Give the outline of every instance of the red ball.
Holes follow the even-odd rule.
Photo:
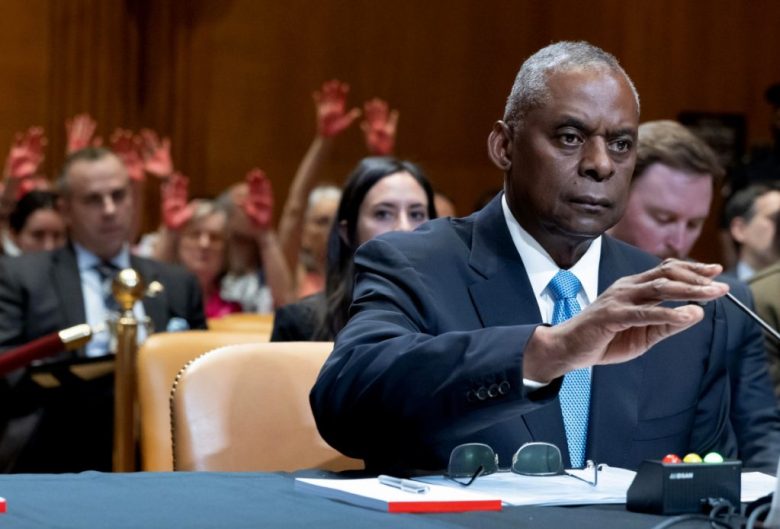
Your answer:
[[[681,458],[675,454],[667,454],[662,460],[663,463],[677,464],[682,462]]]

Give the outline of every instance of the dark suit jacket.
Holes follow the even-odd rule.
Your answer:
[[[756,312],[771,326],[775,329],[780,329],[780,262],[759,272],[748,281],[755,300]],[[765,350],[769,365],[770,374],[773,381],[774,389],[777,398],[780,399],[780,343],[772,336],[767,333],[765,337]]]
[[[436,219],[411,234],[388,234],[365,244],[355,255],[356,277],[351,320],[337,338],[334,351],[323,367],[310,398],[320,434],[333,446],[351,456],[365,459],[369,470],[444,470],[453,447],[465,442],[484,442],[496,449],[502,467],[509,467],[512,454],[526,441],[547,441],[559,445],[568,465],[568,449],[557,395],[561,378],[539,391],[529,392],[523,386],[522,361],[524,346],[542,319],[522,262],[509,235],[498,196],[483,210],[465,219]],[[735,455],[735,442],[728,418],[728,384],[724,359],[725,327],[720,300],[706,305],[704,321],[662,342],[632,362],[593,368],[587,458],[632,470],[645,458],[661,458],[668,453],[705,452],[716,450],[728,457]],[[599,275],[599,292],[621,277],[653,267],[658,260],[641,251],[604,236]]]
[[[75,381],[54,389],[43,390],[30,380],[27,371],[12,373],[5,381],[5,403],[0,410],[4,424],[0,442],[0,471],[42,471],[49,472],[76,471],[94,468],[110,470],[110,462],[113,395],[112,375],[88,382]],[[0,259],[0,351],[86,321],[79,271],[73,249],[70,245],[58,250]],[[164,331],[169,320],[175,316],[187,320],[191,328],[206,328],[200,289],[194,276],[179,267],[131,256],[131,263],[147,283],[157,280],[164,286],[164,291],[154,298],[143,298],[144,309],[157,331]],[[82,350],[60,354],[54,361],[64,361],[84,354]]]
[[[320,337],[316,336],[324,313],[327,309],[324,292],[320,292],[301,299],[297,302],[280,307],[275,313],[270,341],[274,342],[289,341],[332,341],[333,336],[326,336]]]
[[[730,418],[737,440],[739,457],[743,462],[743,467],[759,469],[772,474],[776,473],[780,451],[780,414],[768,368],[761,328],[734,304],[724,300],[725,314],[727,325],[727,360],[732,398]],[[753,297],[747,285],[734,277],[723,274],[717,279],[729,284],[731,293],[747,306],[753,308]]]

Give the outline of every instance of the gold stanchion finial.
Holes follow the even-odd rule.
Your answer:
[[[145,291],[145,286],[144,281],[138,272],[131,268],[127,268],[120,271],[115,277],[112,283],[112,292],[119,305],[123,311],[131,311],[136,301],[144,295]]]

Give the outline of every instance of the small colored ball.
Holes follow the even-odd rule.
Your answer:
[[[683,458],[683,462],[688,463],[701,463],[702,459],[698,454],[694,453],[689,453]]]
[[[678,455],[674,454],[667,454],[662,460],[663,463],[676,464],[681,463],[682,461]]]
[[[703,460],[706,463],[722,463],[724,460],[722,456],[716,452],[711,452],[707,454],[706,454]]]

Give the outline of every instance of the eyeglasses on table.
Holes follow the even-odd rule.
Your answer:
[[[485,476],[499,472],[506,472],[510,471],[516,474],[527,476],[544,476],[567,475],[595,487],[598,482],[598,466],[591,460],[587,461],[584,470],[593,469],[592,480],[590,480],[565,470],[561,453],[556,445],[544,442],[530,442],[522,445],[513,455],[511,467],[507,469],[499,469],[498,456],[490,446],[482,443],[467,443],[456,446],[451,452],[446,477],[464,486],[470,486],[478,477]]]

